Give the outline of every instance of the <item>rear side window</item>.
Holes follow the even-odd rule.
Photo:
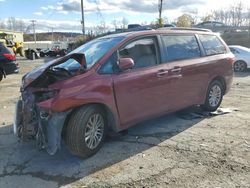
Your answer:
[[[217,36],[213,35],[199,35],[199,37],[204,49],[207,56],[213,55],[226,53],[227,52],[225,47],[222,43]]]
[[[167,61],[169,62],[179,60],[190,59],[200,57],[201,55],[200,49],[195,36],[193,35],[171,35],[167,36],[163,36],[162,35],[164,44],[167,54]]]
[[[0,44],[0,52],[2,53],[6,53],[11,54],[11,51],[1,43]]]

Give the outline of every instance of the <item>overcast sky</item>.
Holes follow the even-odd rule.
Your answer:
[[[22,19],[28,24],[32,18],[38,21],[36,23],[37,30],[42,31],[51,31],[52,26],[55,31],[76,31],[80,32],[81,28],[80,23],[81,18],[80,9],[80,0],[0,0],[0,20],[5,20],[10,17]],[[125,17],[130,24],[135,23],[144,23],[149,24],[153,21],[155,21],[158,15],[158,0],[84,0],[85,18],[85,24],[87,28],[92,28],[104,21],[108,27],[113,27],[113,20],[121,21]],[[200,16],[207,14],[212,10],[226,8],[230,5],[239,2],[239,0],[163,0],[164,3],[162,16],[168,19],[169,23],[175,21],[177,17],[185,13],[196,14]],[[246,7],[250,7],[250,0],[242,0]]]

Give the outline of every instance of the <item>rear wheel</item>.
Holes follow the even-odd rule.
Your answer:
[[[236,61],[234,64],[234,71],[237,72],[242,72],[246,70],[247,66],[245,62],[243,61]]]
[[[45,53],[44,52],[40,52],[40,57],[45,57]]]
[[[210,83],[206,96],[205,104],[202,105],[202,108],[207,111],[215,111],[219,107],[221,103],[223,98],[223,94],[224,88],[221,82],[217,80],[214,80],[214,81]]]
[[[66,143],[70,151],[74,154],[84,158],[88,157],[95,154],[101,147],[104,141],[106,134],[106,119],[104,111],[96,105],[93,105],[89,106],[83,107],[74,113],[71,117],[68,123],[68,125],[66,131],[66,138],[65,136]]]

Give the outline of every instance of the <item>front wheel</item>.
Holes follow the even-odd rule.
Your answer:
[[[72,153],[81,157],[86,158],[95,154],[101,147],[104,141],[106,134],[106,119],[104,111],[102,109],[95,105],[90,105],[92,106],[86,106],[81,108],[72,115],[68,123],[65,140],[67,145],[69,149]]]
[[[222,83],[217,80],[211,82],[209,86],[207,91],[205,103],[202,106],[203,109],[207,111],[213,111],[217,110],[217,109],[220,105],[222,101],[223,97],[223,91],[224,91]]]

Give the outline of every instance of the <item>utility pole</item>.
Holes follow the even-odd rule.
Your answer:
[[[84,9],[83,0],[81,0],[81,6],[82,20],[81,22],[82,26],[82,31],[84,37],[85,35],[85,28],[84,15]]]
[[[158,23],[161,28],[163,24],[162,21],[162,4],[163,0],[158,0],[158,4],[159,18],[159,23]]]
[[[52,43],[54,40],[53,31],[53,27],[51,27],[52,31]]]
[[[33,33],[35,44],[36,47],[36,38],[35,25],[36,20],[31,20],[33,29]]]

